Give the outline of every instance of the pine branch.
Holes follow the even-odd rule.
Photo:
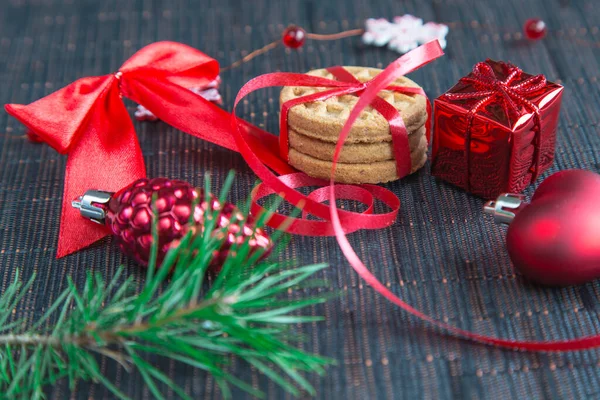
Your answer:
[[[260,251],[251,254],[248,241],[233,246],[222,268],[210,286],[204,280],[214,251],[220,247],[224,236],[214,230],[219,210],[211,210],[212,218],[206,218],[203,232],[189,232],[174,249],[168,253],[159,269],[154,262],[150,262],[142,291],[135,293],[132,276],[123,280],[123,266],[108,283],[100,274],[87,273],[84,288],[78,288],[70,278],[66,289],[35,324],[19,332],[25,321],[7,322],[36,277],[23,284],[18,275],[0,297],[0,398],[42,399],[46,385],[66,378],[73,389],[77,380],[89,380],[103,384],[116,396],[123,399],[129,398],[100,372],[97,355],[107,357],[122,365],[128,371],[138,371],[152,394],[158,399],[165,398],[160,388],[164,384],[185,399],[191,398],[165,374],[147,360],[149,355],[165,357],[211,374],[219,385],[225,398],[231,396],[230,385],[236,386],[260,398],[264,394],[229,373],[226,366],[229,356],[236,356],[255,368],[293,395],[299,395],[302,390],[314,395],[314,390],[301,373],[308,372],[322,374],[332,360],[302,351],[289,343],[294,337],[288,328],[290,324],[318,321],[320,317],[295,315],[297,310],[324,302],[330,295],[321,295],[300,300],[288,299],[288,290],[302,286],[313,287],[321,282],[310,281],[311,276],[327,266],[321,264],[292,268],[277,262],[263,260]],[[231,173],[223,187],[230,188],[232,177]],[[257,226],[263,226],[264,216],[257,221]],[[158,232],[154,228],[155,244]],[[219,198],[225,198],[226,190]]]

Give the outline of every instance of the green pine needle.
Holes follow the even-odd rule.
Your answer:
[[[289,290],[301,287],[325,287],[325,282],[310,278],[327,266],[322,264],[293,268],[287,263],[259,259],[260,254],[251,254],[247,241],[232,247],[221,271],[211,286],[204,280],[215,249],[219,248],[225,235],[218,235],[213,231],[219,210],[208,210],[206,216],[206,229],[193,236],[189,234],[166,256],[160,269],[153,260],[149,266],[143,288],[138,293],[134,289],[133,277],[122,279],[123,267],[119,268],[109,283],[99,274],[87,273],[85,284],[80,289],[69,277],[67,290],[61,293],[41,318],[23,330],[24,320],[11,321],[12,313],[34,282],[35,275],[24,284],[17,269],[15,279],[0,296],[0,399],[44,399],[44,387],[61,379],[68,379],[70,388],[74,388],[77,380],[89,380],[103,385],[118,398],[129,399],[100,371],[98,356],[107,357],[122,365],[127,371],[138,371],[154,397],[161,399],[165,397],[160,387],[167,387],[184,399],[190,398],[188,394],[147,359],[148,355],[164,357],[207,372],[213,376],[225,397],[232,397],[230,386],[235,386],[257,397],[263,397],[264,393],[229,373],[226,365],[231,355],[237,357],[255,368],[292,395],[314,394],[314,390],[304,376],[305,372],[323,374],[326,366],[332,364],[333,360],[302,351],[292,344],[299,337],[289,330],[291,324],[319,321],[321,317],[296,315],[297,311],[326,301],[332,294],[326,293],[300,300],[290,299],[287,295]],[[219,197],[223,202],[234,177],[230,174]],[[266,218],[260,217],[257,223],[261,227]],[[156,245],[151,254],[156,257]],[[206,178],[205,187],[211,187]]]

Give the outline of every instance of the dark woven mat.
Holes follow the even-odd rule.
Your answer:
[[[541,73],[566,85],[555,166],[546,175],[564,168],[600,169],[600,92],[598,84],[600,65],[600,9],[594,1],[521,0],[383,1],[266,1],[52,0],[3,0],[0,9],[0,103],[28,103],[81,77],[114,72],[131,53],[153,41],[167,39],[188,43],[226,64],[276,38],[287,24],[296,23],[311,31],[325,33],[362,26],[364,19],[412,13],[426,20],[443,21],[451,26],[446,57],[411,75],[433,98],[447,89],[479,61],[487,57],[512,61],[531,73]],[[326,322],[297,327],[307,338],[304,348],[339,360],[325,377],[307,376],[317,389],[319,399],[416,398],[600,398],[600,350],[561,355],[520,354],[471,344],[444,336],[398,310],[363,284],[344,260],[334,239],[296,237],[281,258],[297,258],[301,264],[328,261],[332,266],[320,276],[344,296],[305,312],[326,316]],[[505,230],[481,215],[482,201],[431,178],[428,164],[420,173],[387,186],[401,197],[403,208],[396,224],[388,229],[351,234],[350,241],[377,276],[397,294],[433,317],[476,332],[508,338],[550,340],[600,332],[598,283],[563,289],[543,289],[528,284],[513,272],[504,245]],[[108,277],[123,262],[141,283],[142,275],[107,239],[66,259],[55,259],[65,159],[47,146],[26,141],[24,127],[0,112],[0,290],[4,289],[19,266],[27,277],[35,271],[40,278],[26,298],[23,314],[36,319],[65,286],[67,275],[80,282],[86,270],[100,271]],[[244,200],[256,178],[240,156],[193,138],[162,123],[135,123],[150,176],[169,176],[199,184],[204,171],[212,172],[216,189],[230,167],[239,171],[231,199]],[[230,107],[239,86],[255,75],[278,70],[299,72],[337,64],[383,67],[398,55],[390,51],[363,46],[357,38],[333,42],[308,43],[299,53],[278,49],[240,68],[222,73],[225,107]],[[278,90],[264,90],[241,107],[242,116],[272,132],[277,132]],[[221,398],[213,379],[168,362],[161,366],[195,398]],[[102,360],[102,370],[133,398],[151,398],[138,374],[129,375],[117,365]],[[537,43],[526,42],[520,34],[524,20],[534,15],[543,18],[552,29],[547,38]],[[269,398],[284,398],[283,392],[248,366],[234,362],[231,370],[267,392]],[[102,399],[111,397],[101,386],[79,384],[72,398]],[[68,398],[68,388],[60,385],[51,390],[51,398]]]

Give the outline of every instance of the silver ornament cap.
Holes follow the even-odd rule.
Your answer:
[[[97,206],[100,204],[108,204],[111,198],[112,193],[96,190],[87,190],[85,194],[79,197],[71,203],[72,207],[79,209],[81,215],[86,218],[92,221],[103,225],[105,224],[106,212],[104,208]]]
[[[525,201],[525,196],[521,194],[503,193],[497,199],[486,202],[483,208],[485,213],[493,216],[496,223],[510,224],[511,223],[521,207],[527,204]]]

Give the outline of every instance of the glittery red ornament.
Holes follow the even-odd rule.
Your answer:
[[[300,47],[304,45],[306,38],[306,33],[304,29],[295,25],[291,25],[284,30],[282,37],[283,42],[286,47],[295,49]]]
[[[77,201],[73,202],[73,206],[80,209],[81,214],[110,228],[120,249],[140,264],[146,266],[149,260],[150,250],[153,244],[152,229],[153,218],[152,199],[154,194],[158,195],[155,202],[158,228],[158,265],[161,263],[169,249],[178,244],[180,239],[192,228],[202,232],[206,210],[220,210],[214,232],[226,236],[220,249],[214,252],[211,267],[219,269],[225,260],[232,244],[236,242],[241,243],[249,238],[251,253],[260,248],[268,250],[272,245],[271,241],[262,229],[255,229],[252,225],[252,216],[248,217],[246,223],[241,222],[244,217],[236,207],[229,203],[221,204],[212,194],[210,208],[204,199],[204,193],[185,182],[163,178],[150,179],[141,179],[113,194],[94,190],[88,192]],[[194,223],[191,222],[192,213]]]
[[[494,214],[498,222],[510,223],[507,233],[507,248],[514,265],[523,275],[536,282],[549,285],[563,286],[583,283],[600,277],[600,208],[597,201],[600,196],[600,175],[590,171],[580,170],[569,170],[556,173],[542,182],[529,203],[523,203],[523,196],[506,194],[500,196],[496,201],[486,204],[486,212]]]
[[[524,25],[523,29],[526,37],[531,40],[537,40],[541,39],[546,36],[547,31],[547,27],[544,21],[536,18],[532,18],[527,20]]]

